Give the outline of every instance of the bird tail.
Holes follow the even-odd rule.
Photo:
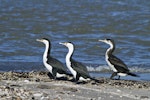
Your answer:
[[[128,75],[136,77],[141,77],[139,75],[132,73],[129,72]]]

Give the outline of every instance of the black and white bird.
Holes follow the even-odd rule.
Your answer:
[[[51,45],[50,39],[49,41],[47,38],[41,38],[43,39],[38,39],[36,40],[45,44],[45,51],[43,55],[43,62],[45,66],[52,75],[54,79],[65,77],[67,77],[67,75],[71,75],[67,73],[67,71],[64,66],[63,63],[62,63],[58,60],[54,58],[50,55]]]
[[[81,63],[76,61],[72,58],[74,51],[74,47],[73,43],[69,42],[65,42],[63,43],[59,43],[67,47],[68,48],[68,52],[66,56],[66,64],[68,68],[72,74],[76,82],[81,81],[82,82],[86,82],[90,80],[93,80],[97,82],[99,81],[95,79],[90,77],[90,76],[86,67]]]
[[[115,44],[113,40],[111,39],[103,39],[105,40],[100,40],[98,41],[103,42],[110,45],[110,46],[107,50],[105,54],[105,59],[108,64],[113,71],[114,72],[111,76],[110,78],[112,79],[113,77],[118,75],[119,76],[118,79],[120,79],[120,76],[124,76],[129,75],[137,77],[139,77],[139,76],[133,73],[131,73],[126,64],[121,60],[115,56],[114,57],[113,53],[115,49]]]

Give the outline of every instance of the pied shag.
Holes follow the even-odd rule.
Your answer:
[[[115,44],[113,40],[111,39],[103,39],[105,40],[100,40],[98,41],[103,42],[110,45],[110,46],[107,50],[105,54],[105,59],[108,64],[113,71],[114,72],[111,76],[110,78],[112,79],[114,76],[118,75],[119,76],[118,79],[120,79],[120,76],[124,76],[128,75],[132,76],[139,77],[139,76],[133,73],[131,73],[126,64],[121,60],[112,54],[114,52],[115,48]]]
[[[43,39],[38,39],[36,40],[45,44],[45,51],[43,55],[43,62],[45,66],[49,71],[52,75],[54,79],[65,77],[68,75],[70,75],[69,72],[68,74],[66,69],[65,69],[63,64],[58,60],[54,58],[50,55],[51,45],[50,39],[49,41],[47,38],[41,38]]]
[[[82,81],[86,82],[90,80],[95,80],[93,81],[99,82],[99,80],[92,78],[90,76],[88,72],[86,67],[81,63],[76,61],[72,58],[74,51],[74,45],[70,42],[66,42],[62,43],[59,43],[67,47],[69,51],[68,52],[66,56],[66,64],[68,68],[72,74],[76,82],[80,81],[84,82]]]

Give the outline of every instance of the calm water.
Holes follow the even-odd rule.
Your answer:
[[[123,60],[129,67],[133,72],[144,73],[150,73],[150,8],[150,1],[148,0],[95,0],[43,0],[1,0],[0,3],[0,67],[0,71],[8,71],[13,70],[20,71],[43,70],[44,68],[42,62],[42,56],[45,48],[43,44],[36,42],[36,39],[39,38],[45,37],[50,39],[52,43],[52,55],[57,58],[65,64],[65,57],[67,50],[64,46],[57,44],[60,42],[69,41],[73,42],[76,46],[76,50],[74,56],[75,59],[84,63],[88,67],[89,71],[105,71],[110,70],[105,61],[104,55],[106,50],[109,46],[103,43],[98,42],[98,39],[111,38],[115,40],[116,44],[116,50],[114,54]]]

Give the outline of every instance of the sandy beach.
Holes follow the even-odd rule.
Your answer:
[[[77,84],[73,82],[71,82],[71,79],[65,80],[54,80],[49,78],[47,74],[47,72],[1,72],[0,75],[0,99],[3,100],[150,100],[150,82],[142,81],[122,80],[112,80],[104,78],[99,78],[100,82],[101,83],[97,83],[93,81],[83,84]]]

